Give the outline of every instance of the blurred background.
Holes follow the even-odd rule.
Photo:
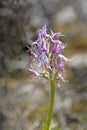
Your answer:
[[[42,27],[43,24],[46,23],[48,27],[48,30],[52,29],[55,33],[56,31],[62,32],[65,36],[62,40],[67,44],[64,54],[69,58],[74,58],[66,67],[68,83],[64,85],[60,88],[55,88],[55,104],[52,125],[53,130],[87,130],[87,0],[0,0],[0,130],[41,130],[41,125],[43,121],[47,115],[50,97],[49,84],[47,87],[47,81],[35,78],[26,71],[26,65],[28,61],[29,54],[25,51],[27,51],[27,46],[31,45],[32,41],[36,40],[37,34],[37,29]]]

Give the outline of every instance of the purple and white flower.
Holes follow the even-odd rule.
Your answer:
[[[66,63],[67,62],[69,61],[68,58],[66,58],[63,54],[62,56],[63,49],[64,51],[65,46],[62,41],[59,40],[61,36],[64,36],[59,32],[55,33],[52,31],[51,30],[51,34],[47,34],[47,28],[45,23],[41,30],[40,28],[38,31],[38,36],[37,40],[33,43],[32,44],[30,48],[29,48],[31,55],[29,58],[29,60],[28,71],[32,72],[35,76],[42,76],[43,74],[43,77],[49,79],[50,77],[50,76],[54,78],[55,76],[55,80],[59,81],[60,80],[64,81],[65,83],[65,80],[63,76],[63,70]],[[36,69],[35,65],[39,67],[40,70],[41,68],[41,73],[40,71]]]

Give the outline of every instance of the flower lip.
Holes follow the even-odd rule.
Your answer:
[[[65,62],[64,61],[60,61],[59,65],[58,66],[58,71],[61,71],[63,68],[65,64]]]
[[[46,52],[43,52],[38,55],[39,66],[48,65],[48,58],[45,53]]]
[[[53,40],[59,40],[60,36],[62,36],[61,32],[54,33],[51,29],[51,32]]]
[[[52,53],[56,55],[57,55],[61,54],[63,50],[65,47],[61,42],[61,44],[57,44],[55,43],[52,49]]]
[[[55,33],[53,39],[55,40],[59,40],[59,39],[61,35],[61,33],[59,32],[57,33]]]
[[[40,74],[32,68],[28,68],[30,69],[26,69],[31,72],[36,76],[40,76]]]
[[[65,62],[65,63],[69,61],[71,61],[63,55],[61,54],[59,54],[59,56],[60,60]]]

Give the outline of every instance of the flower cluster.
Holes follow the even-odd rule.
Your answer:
[[[62,81],[61,80],[65,82],[66,80],[65,81],[63,74],[64,76],[64,66],[68,60],[63,54],[62,56],[63,49],[64,51],[65,46],[61,40],[60,42],[60,37],[63,36],[60,32],[54,33],[52,30],[50,35],[49,33],[48,35],[47,31],[47,28],[45,23],[41,30],[40,28],[38,31],[38,37],[36,41],[32,43],[31,47],[29,47],[29,50],[31,55],[29,57],[28,71],[32,72],[35,76],[42,76],[47,79],[49,80],[51,78],[55,79],[55,81],[60,82],[58,81]]]

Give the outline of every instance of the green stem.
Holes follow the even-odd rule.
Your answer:
[[[53,112],[54,100],[54,79],[50,79],[50,83],[51,95],[50,104],[48,116],[47,125],[47,130],[50,130],[50,126]]]

